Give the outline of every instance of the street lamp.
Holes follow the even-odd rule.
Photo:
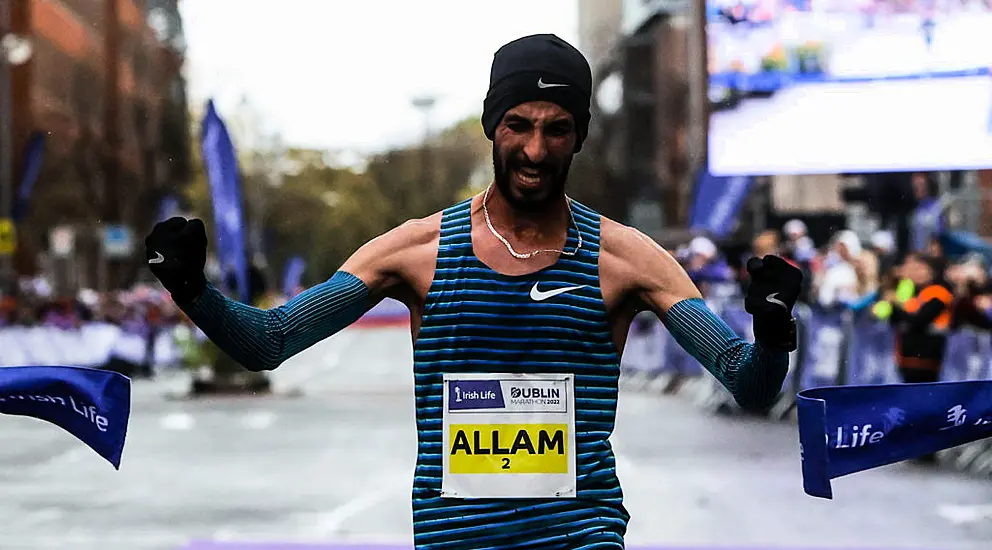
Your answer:
[[[431,130],[431,126],[430,121],[431,111],[436,103],[436,97],[429,95],[424,95],[413,98],[412,105],[417,109],[421,111],[424,117],[424,134],[422,146],[421,172],[422,184],[425,189],[434,189],[434,183],[431,177],[432,172],[429,145]]]
[[[29,60],[33,52],[33,48],[30,40],[13,33],[7,33],[0,41],[0,47],[3,51],[5,60],[12,66],[17,66],[22,65]]]
[[[437,101],[434,96],[425,95],[416,97],[412,101],[412,105],[423,113],[424,117],[424,141],[427,142],[430,136],[430,113]]]

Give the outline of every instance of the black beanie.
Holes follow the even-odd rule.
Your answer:
[[[495,53],[491,71],[489,90],[485,99],[482,123],[486,136],[492,141],[496,129],[506,112],[516,106],[529,101],[547,101],[559,105],[573,116],[578,136],[575,151],[579,151],[588,132],[592,83],[591,69],[585,57],[574,47],[553,34],[538,34],[517,39],[503,46]]]

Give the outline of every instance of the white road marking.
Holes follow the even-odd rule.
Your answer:
[[[261,430],[269,428],[275,423],[277,416],[273,413],[266,411],[261,411],[248,415],[242,419],[242,426],[249,429]]]
[[[960,525],[973,523],[977,523],[984,520],[992,520],[992,504],[978,505],[958,505],[944,504],[937,507],[937,514],[955,525]]]
[[[194,417],[187,413],[169,413],[160,418],[160,427],[163,429],[173,431],[189,431],[194,427],[196,422]]]
[[[403,487],[397,478],[391,478],[387,483],[383,483],[374,489],[359,496],[325,513],[319,515],[316,521],[306,529],[305,536],[328,537],[341,530],[348,520],[366,511],[387,500],[397,493],[398,487]],[[402,479],[407,480],[407,476]]]

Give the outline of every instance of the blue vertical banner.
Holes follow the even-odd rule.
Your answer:
[[[21,175],[17,191],[17,195],[13,204],[13,210],[10,214],[15,223],[21,222],[27,213],[29,200],[42,168],[45,148],[45,134],[41,132],[34,132],[30,137],[25,148]]]
[[[210,187],[217,238],[218,258],[225,275],[233,272],[236,283],[236,294],[242,302],[246,303],[250,301],[245,240],[245,226],[241,200],[240,179],[237,157],[228,130],[216,110],[212,100],[207,102],[206,113],[202,122],[201,135],[202,152]]]
[[[286,265],[283,280],[283,294],[290,297],[294,296],[296,292],[296,288],[300,285],[306,266],[305,260],[299,256],[295,256],[288,261]]]
[[[705,168],[701,170],[695,186],[693,203],[690,215],[690,229],[706,232],[716,238],[723,238],[733,231],[744,200],[753,187],[754,178],[747,176],[714,176]]]

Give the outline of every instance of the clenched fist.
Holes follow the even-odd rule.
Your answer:
[[[745,301],[745,310],[752,315],[755,339],[766,348],[791,352],[797,348],[797,337],[795,321],[792,315],[792,311],[801,291],[803,276],[802,272],[778,256],[768,255],[763,258],[751,258],[746,266],[751,278]]]
[[[206,286],[204,271],[206,261],[207,239],[204,224],[200,219],[187,220],[181,217],[174,217],[165,221],[157,223],[150,234],[145,239],[146,255],[150,270],[170,293],[177,304],[188,303],[200,295]]]

